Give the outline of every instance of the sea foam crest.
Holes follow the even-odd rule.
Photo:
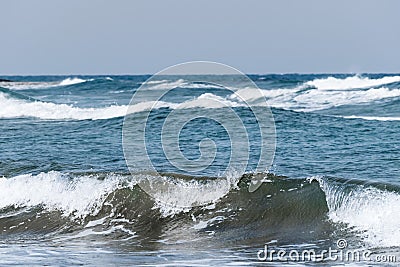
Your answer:
[[[56,104],[48,102],[33,101],[29,101],[13,98],[6,94],[0,92],[0,104],[2,108],[0,110],[0,118],[7,118],[30,117],[49,120],[90,120],[107,119],[125,116],[128,110],[127,106],[123,105],[117,105],[100,108],[80,108],[65,104]],[[238,106],[239,104],[235,102],[227,100],[221,97],[209,93],[205,93],[197,98],[181,103],[174,103],[159,101],[152,101],[142,102],[135,105],[128,111],[131,113],[135,113],[156,108],[184,109],[195,108],[217,108]]]
[[[93,79],[85,80],[86,79],[74,78],[68,78],[66,79],[65,79],[59,83],[59,86],[65,86],[70,85],[77,84],[89,81],[93,81]]]
[[[395,192],[386,191],[370,186],[353,185],[354,187],[350,188],[346,188],[338,184],[328,182],[320,177],[311,178],[319,181],[321,188],[325,193],[329,212],[329,218],[334,222],[347,224],[348,227],[358,232],[365,242],[372,247],[388,247],[400,245],[400,221],[398,215],[400,212],[400,195]]]
[[[396,82],[400,82],[400,76],[387,76],[377,79],[371,79],[367,77],[361,77],[357,75],[356,76],[348,77],[343,79],[332,77],[325,78],[321,79],[315,79],[311,81],[305,83],[305,85],[312,86],[320,90],[342,90],[362,88],[366,88],[379,86]]]
[[[350,119],[361,119],[365,120],[382,121],[400,121],[400,117],[394,117],[384,116],[386,117],[378,116],[360,116],[353,115],[349,116],[342,116],[343,118]]]
[[[109,175],[103,181],[91,176],[84,176],[74,179],[70,179],[59,172],[52,171],[47,173],[41,173],[35,176],[30,174],[17,176],[12,178],[0,178],[0,195],[8,197],[0,197],[0,209],[11,207],[33,207],[41,205],[46,209],[51,211],[56,210],[60,211],[66,216],[83,217],[97,214],[101,208],[107,196],[118,188],[121,178],[115,175]]]
[[[198,82],[199,83],[187,81],[183,79],[178,79],[176,80],[156,80],[146,81],[144,85],[146,90],[161,90],[179,88],[185,88],[202,89],[221,88],[223,87],[215,84],[204,83]]]
[[[34,117],[35,118],[51,120],[58,120],[69,119],[73,120],[102,119],[106,119],[124,116],[127,110],[127,106],[111,106],[103,108],[80,108],[65,104],[56,104],[47,102],[33,101],[27,101],[8,97],[5,93],[0,93],[0,106],[2,107],[0,110],[0,118]]]
[[[0,87],[1,87],[14,90],[19,90],[38,89],[44,89],[61,86],[65,86],[77,84],[82,83],[89,81],[93,81],[95,79],[89,79],[87,80],[74,77],[76,78],[67,78],[61,81],[51,82],[0,82]]]
[[[273,107],[293,110],[296,111],[304,111],[306,112],[326,109],[338,106],[367,103],[379,100],[396,97],[400,97],[400,89],[390,89],[386,87],[377,88],[373,88],[365,90],[321,90],[313,88],[305,89],[303,85],[290,89],[280,89],[262,90],[262,94],[266,99],[269,105]],[[240,98],[246,101],[251,101],[256,104],[258,99],[254,95],[254,89],[248,88],[240,89],[229,97],[231,99],[235,99]]]

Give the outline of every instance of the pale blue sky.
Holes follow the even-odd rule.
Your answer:
[[[333,72],[400,72],[400,1],[392,0],[378,1],[291,1],[287,0],[267,1],[120,1],[39,0],[34,1],[4,0],[1,4],[0,74],[151,74],[171,65],[193,60],[209,60],[227,64],[247,73],[289,73],[293,72],[310,73]]]

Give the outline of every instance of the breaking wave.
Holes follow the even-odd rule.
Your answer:
[[[125,116],[128,111],[128,106],[124,105],[117,105],[100,108],[80,108],[65,104],[56,104],[48,102],[37,101],[32,99],[27,99],[20,94],[0,92],[0,104],[2,107],[0,111],[0,118],[9,118],[30,117],[49,120],[89,120],[108,119]],[[133,106],[129,110],[130,113],[135,113],[147,110],[161,108],[179,109],[202,108],[218,108],[239,106],[239,104],[225,99],[210,93],[206,93],[193,100],[191,100],[181,103],[174,103],[158,101],[158,102],[151,101],[139,103]]]
[[[329,218],[336,223],[344,223],[351,231],[355,231],[369,246],[376,247],[383,247],[400,246],[400,218],[396,215],[400,213],[400,194],[394,190],[390,191],[369,185],[356,185],[349,183],[341,183],[337,181],[331,181],[319,177],[310,179],[317,179],[326,196],[326,199],[329,210]]]
[[[86,120],[90,119],[94,120],[101,119],[107,119],[124,116],[127,110],[127,106],[111,106],[103,108],[80,108],[65,104],[54,104],[54,103],[20,99],[13,98],[6,94],[0,92],[0,104],[2,108],[0,110],[0,118],[11,118],[30,117],[49,120],[62,120],[66,119],[75,120]]]
[[[232,232],[237,239],[248,238],[255,235],[267,236],[279,232],[282,237],[289,231],[288,237],[298,234],[308,227],[315,230],[328,223],[335,225],[341,229],[345,226],[347,235],[351,234],[369,247],[388,247],[400,245],[400,221],[396,215],[400,212],[400,195],[397,191],[384,189],[375,186],[318,177],[306,179],[295,179],[267,174],[246,174],[221,198],[207,206],[184,209],[174,209],[158,203],[143,192],[129,174],[105,173],[68,174],[53,171],[36,175],[22,175],[10,178],[0,178],[0,194],[9,196],[0,200],[0,229],[4,234],[29,231],[38,226],[53,225],[46,231],[67,232],[79,237],[85,235],[110,233],[114,231],[122,231],[125,236],[132,238],[144,231],[154,231],[153,226],[173,223],[174,227],[193,229],[197,231],[213,232],[218,229],[228,235]],[[256,191],[250,194],[247,188],[253,176],[263,176],[263,185]],[[172,178],[190,183],[211,182],[216,178],[209,177],[199,181],[194,177],[183,178],[179,175],[169,174]],[[184,195],[177,194],[169,197],[185,198]],[[100,226],[105,232],[93,231]],[[240,227],[241,231],[235,231],[236,227]]]
[[[367,88],[385,85],[388,84],[400,82],[400,76],[387,76],[382,78],[376,79],[371,79],[367,77],[353,76],[342,79],[333,77],[331,77],[320,79],[315,79],[311,81],[306,82],[305,85],[314,87],[320,90],[343,90],[354,89]]]
[[[65,86],[83,83],[89,81],[93,81],[93,79],[89,79],[87,80],[74,77],[76,78],[67,78],[61,81],[51,82],[0,82],[0,87],[1,87],[14,90],[19,90],[38,89],[45,89],[54,87]]]
[[[222,86],[219,86],[214,84],[199,82],[193,82],[187,81],[183,79],[180,79],[176,80],[156,80],[146,81],[144,85],[142,86],[144,86],[146,90],[161,90],[177,88],[187,88],[198,89],[209,88],[207,89],[216,88],[222,88]]]
[[[262,94],[267,100],[269,105],[273,107],[307,112],[312,111],[322,110],[344,105],[353,105],[367,103],[389,98],[400,97],[400,89],[390,89],[385,87],[377,88],[373,88],[366,90],[343,90],[337,91],[313,89],[306,89],[302,86],[291,89],[280,89],[262,90]],[[252,101],[256,103],[257,98],[254,98],[254,90],[258,89],[245,88],[238,91],[230,96],[230,99],[234,99],[241,98],[247,101]]]

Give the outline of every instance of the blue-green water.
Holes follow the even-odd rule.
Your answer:
[[[259,154],[252,154],[249,159],[248,174],[212,205],[183,210],[171,210],[151,198],[135,184],[135,175],[129,172],[124,156],[122,137],[124,117],[133,94],[150,76],[63,76],[3,77],[16,82],[0,82],[0,178],[0,264],[59,265],[81,264],[90,265],[195,265],[257,264],[257,252],[267,243],[276,248],[312,248],[321,250],[336,244],[336,240],[344,237],[352,248],[367,248],[377,253],[388,251],[399,256],[400,240],[400,182],[399,178],[400,142],[400,74],[333,75],[291,75],[249,75],[261,90],[273,113],[276,130],[276,153],[268,174],[252,173],[252,167],[259,159]],[[129,115],[134,120],[142,115],[154,91],[173,88],[160,107],[153,110],[150,119],[147,152],[157,170],[180,180],[180,172],[165,159],[159,130],[166,116],[175,109],[180,117],[206,110],[223,118],[227,109],[208,105],[213,100],[222,101],[242,117],[252,140],[250,151],[258,149],[260,137],[250,112],[228,91],[208,85],[188,82],[184,77],[170,76],[151,85],[141,101],[143,105]],[[217,177],[228,164],[231,151],[228,135],[222,126],[206,119],[197,119],[182,129],[180,149],[187,158],[196,160],[201,154],[198,144],[205,137],[215,140],[217,151],[213,166],[197,174],[204,177]],[[252,175],[266,176],[265,181],[255,193],[248,193],[246,184]],[[252,89],[237,85],[234,91],[258,108]],[[183,102],[186,108],[175,108]]]

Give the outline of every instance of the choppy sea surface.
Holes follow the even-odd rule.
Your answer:
[[[285,74],[281,75],[248,75],[261,90],[273,113],[276,131],[276,151],[272,166],[265,172],[252,172],[250,167],[244,176],[234,177],[235,183],[222,195],[209,204],[185,209],[174,209],[155,200],[137,185],[135,174],[129,171],[124,156],[122,137],[124,120],[132,95],[151,76],[10,76],[0,83],[0,265],[38,265],[144,266],[275,265],[318,264],[318,259],[303,261],[288,258],[284,261],[259,260],[260,252],[267,245],[269,250],[313,250],[319,252],[331,248],[341,251],[360,250],[372,252],[368,264],[380,264],[376,256],[387,256],[386,262],[400,258],[400,74],[325,74],[311,75]],[[254,123],[242,105],[242,99],[258,108],[259,99],[254,99],[254,89],[237,85],[231,92],[208,84],[194,83],[183,77],[168,76],[147,85],[148,95],[128,114],[133,120],[153,106],[150,128],[155,133],[148,140],[149,148],[146,152],[158,169],[172,179],[199,181],[199,176],[183,176],[161,156],[157,127],[174,110],[181,116],[201,110],[223,117],[226,109],[234,109],[250,125]],[[180,149],[187,158],[195,159],[202,155],[198,144],[204,138],[213,139],[217,147],[215,166],[200,173],[202,182],[219,178],[218,168],[224,168],[231,153],[225,131],[217,124],[199,119],[182,129]],[[166,99],[155,106],[149,100],[154,92],[166,88],[173,89]],[[361,261],[320,259],[328,265],[343,264],[366,264],[366,260]],[[255,192],[248,192],[248,186],[254,176],[264,181]],[[248,134],[257,140],[258,132],[249,127]],[[189,196],[175,194],[172,198],[183,199]],[[338,249],[338,240],[345,242],[345,247]],[[224,106],[214,106],[215,100],[220,101]],[[233,78],[221,76],[221,80]]]

